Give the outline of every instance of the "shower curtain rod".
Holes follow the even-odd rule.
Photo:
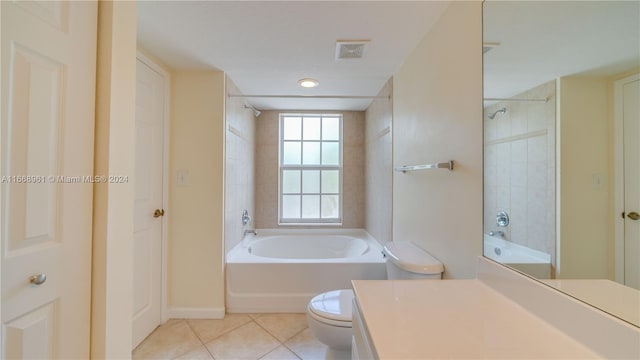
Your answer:
[[[391,96],[360,96],[338,95],[256,95],[234,94],[228,94],[228,97],[251,98],[282,98],[305,99],[313,98],[324,99],[391,99]]]
[[[483,101],[505,101],[524,102],[546,102],[550,99],[549,98],[539,99],[533,99],[513,98],[483,98]]]

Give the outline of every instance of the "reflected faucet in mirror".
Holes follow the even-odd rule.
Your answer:
[[[493,120],[496,116],[498,114],[505,114],[507,111],[508,110],[504,107],[503,107],[488,115],[488,119]]]

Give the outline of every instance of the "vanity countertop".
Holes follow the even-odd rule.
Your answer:
[[[561,358],[600,358],[593,351],[524,309],[516,303],[503,296],[479,280],[446,280],[442,281],[424,280],[356,280],[353,285],[360,311],[364,319],[369,337],[380,359],[479,358],[534,358],[538,359]]]
[[[625,286],[610,280],[602,279],[587,280],[579,279],[540,279],[540,281],[549,285],[565,293],[583,300],[594,306],[640,327],[640,291],[629,286]]]

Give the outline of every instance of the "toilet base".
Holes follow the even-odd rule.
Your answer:
[[[310,330],[317,339],[321,342],[333,349],[341,351],[350,351],[351,349],[353,331],[351,327],[341,327],[325,324],[315,319],[307,313],[307,318]]]

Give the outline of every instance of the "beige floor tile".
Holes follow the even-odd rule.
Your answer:
[[[245,314],[227,314],[224,319],[216,319],[214,320],[208,319],[186,320],[203,343],[207,343],[222,335],[227,332],[247,323],[251,321],[251,318]]]
[[[205,345],[216,360],[231,359],[235,360],[246,359],[258,359],[270,352],[280,345],[277,340],[254,322],[250,322],[221,336]]]
[[[351,355],[349,351],[338,351],[332,350],[316,339],[308,328],[286,342],[285,345],[295,353],[299,357],[304,360],[330,359],[334,360],[351,359]]]
[[[306,316],[306,314],[265,314],[254,320],[272,335],[282,342],[286,341],[303,330],[308,327]]]
[[[300,358],[298,357],[292,352],[285,347],[283,346],[279,346],[279,347],[269,353],[260,359],[261,360],[300,360]]]
[[[172,359],[188,352],[202,345],[200,341],[195,334],[184,320],[171,320],[159,327],[150,335],[132,352],[132,359]]]
[[[213,358],[208,351],[204,345],[201,345],[201,347],[191,351],[175,359],[178,360],[213,360]]]

